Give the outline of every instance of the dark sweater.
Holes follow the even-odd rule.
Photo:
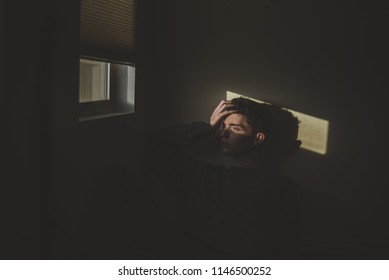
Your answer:
[[[131,204],[143,218],[138,220],[147,222],[134,225],[137,229],[147,233],[142,234],[141,238],[146,239],[145,243],[149,243],[149,254],[144,258],[223,259],[285,259],[296,258],[296,249],[298,233],[297,207],[293,187],[285,178],[271,176],[260,170],[256,169],[217,166],[191,158],[186,151],[189,146],[215,132],[207,123],[193,123],[189,125],[184,125],[159,131],[148,137],[151,141],[143,142],[148,153],[143,159],[143,164],[139,164],[136,171],[131,171],[135,178],[136,198]],[[122,204],[128,206],[129,202],[127,198]]]

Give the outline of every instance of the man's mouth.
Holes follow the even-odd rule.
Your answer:
[[[230,144],[226,142],[221,142],[222,149],[223,148],[229,148],[230,146]]]

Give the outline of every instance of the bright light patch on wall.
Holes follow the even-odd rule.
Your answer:
[[[302,141],[301,148],[324,155],[327,153],[327,148],[329,125],[329,121],[312,116],[286,108],[289,111],[300,120],[298,139]],[[270,104],[270,103],[238,94],[233,92],[227,91],[226,95],[226,99],[229,100],[239,97],[244,97],[259,103],[265,103]]]

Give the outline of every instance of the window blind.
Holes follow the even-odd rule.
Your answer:
[[[134,62],[135,54],[135,0],[81,0],[80,31],[80,50],[82,56],[99,58],[101,59],[114,60],[126,62]]]

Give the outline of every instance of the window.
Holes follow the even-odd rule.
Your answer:
[[[98,118],[121,114],[134,113],[135,97],[135,66],[130,64],[122,64],[109,62],[99,61],[95,59],[82,59],[80,61],[80,76],[79,91],[80,113],[80,120],[85,120]]]
[[[120,114],[126,114],[134,112],[135,98],[135,0],[81,0],[80,37],[80,71],[79,94],[80,120],[84,120],[97,118]]]
[[[79,97],[79,103],[107,100],[109,100],[109,96],[110,88],[109,90],[110,78],[110,63],[84,59],[80,59],[80,74]]]

